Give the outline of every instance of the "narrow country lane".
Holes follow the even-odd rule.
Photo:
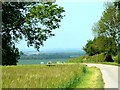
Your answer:
[[[100,69],[103,77],[103,79],[105,83],[104,89],[105,88],[119,88],[119,90],[120,90],[120,79],[118,79],[118,75],[119,77],[118,73],[118,71],[120,75],[120,67],[111,65],[97,64],[86,64],[88,67],[95,66]],[[118,70],[118,68],[119,68],[119,69]]]

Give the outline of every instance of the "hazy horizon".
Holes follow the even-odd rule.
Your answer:
[[[62,52],[73,51],[74,52],[79,51],[83,51],[83,49],[81,48],[61,48],[63,49],[59,48],[61,49],[57,48],[53,48],[55,49],[46,49],[37,51],[36,49],[34,50],[25,49],[27,50],[21,50],[24,52],[48,52],[46,51],[51,52],[49,51]]]

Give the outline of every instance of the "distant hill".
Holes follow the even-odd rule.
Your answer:
[[[81,50],[75,49],[64,50],[66,49],[62,50],[53,50],[43,51],[39,52],[35,51],[24,52],[24,55],[22,55],[20,60],[34,60],[32,59],[36,60],[51,59],[67,59],[77,57],[84,55],[85,55],[85,52]]]
[[[79,52],[86,53],[81,49],[74,48],[70,49],[54,49],[44,50],[37,52],[39,51],[24,51],[23,53],[27,55],[37,54],[35,55],[42,53],[66,53]]]

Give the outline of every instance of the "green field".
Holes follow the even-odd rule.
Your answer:
[[[91,77],[93,76],[89,75],[88,75],[89,70],[87,66],[83,64],[63,64],[65,65],[60,65],[50,66],[50,67],[46,65],[26,65],[10,66],[2,66],[2,88],[75,88],[81,84],[84,80],[83,79],[87,77],[87,75]],[[88,78],[88,82],[90,82],[89,80]],[[87,86],[86,87],[87,89]],[[101,87],[102,89],[102,86]]]
[[[5,88],[34,88],[32,87],[37,88],[64,88],[69,87],[67,88],[74,87],[75,87],[79,80],[85,75],[87,67],[85,65],[75,64],[73,65],[59,65],[48,67],[50,66],[42,65],[32,65],[10,66],[3,66],[2,69],[3,73],[2,71],[2,87]]]

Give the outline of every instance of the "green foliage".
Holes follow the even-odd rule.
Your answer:
[[[115,40],[115,46],[117,50],[120,45],[120,42],[119,44],[120,38],[120,1],[116,2],[110,3],[106,3],[106,7],[103,13],[103,14],[98,22],[94,24],[93,28],[92,29],[93,32],[95,36],[99,37],[102,36],[108,37],[112,39],[114,42]],[[116,49],[115,51],[117,52]]]
[[[113,57],[114,61],[118,63],[118,55],[114,56]]]
[[[68,61],[66,62],[73,63],[97,63],[104,62],[105,58],[105,54],[103,53],[99,54],[98,54],[91,56],[83,56],[71,59]]]
[[[116,60],[119,65],[120,63],[120,47],[118,50],[118,54],[116,58],[118,59]]]
[[[3,65],[13,65],[14,62],[14,66],[15,65],[20,55],[18,48],[15,47],[15,42],[19,42],[21,39],[25,38],[25,39],[27,42],[27,46],[34,46],[38,51],[40,47],[42,44],[43,46],[43,41],[45,41],[50,37],[55,35],[53,33],[52,35],[52,30],[53,30],[60,27],[59,22],[61,22],[61,19],[63,19],[64,15],[61,14],[65,11],[64,10],[63,7],[57,7],[59,6],[51,2],[44,3],[36,2],[2,2],[2,10],[3,8],[2,15],[2,38],[4,42],[2,44],[3,48],[2,49],[2,53],[4,53],[3,58],[2,56],[3,61]],[[7,56],[12,55],[14,55],[9,59],[7,59],[10,57]],[[9,57],[7,58],[4,57]],[[9,63],[10,62],[11,62],[13,63]],[[5,45],[7,46],[4,46]]]
[[[79,64],[73,64],[69,65],[69,64],[67,65],[58,65],[49,67],[44,65],[34,65],[12,66],[6,66],[8,67],[4,66],[2,68],[2,81],[3,79],[2,86],[4,88],[75,88],[76,86],[85,75],[87,71],[85,72],[82,71],[86,70],[87,66]]]
[[[93,24],[92,30],[95,37],[94,40],[89,40],[83,49],[88,55],[92,56],[92,57],[91,58],[94,57],[95,60],[96,53],[97,54],[104,53],[106,56],[105,60],[110,61],[114,61],[112,60],[111,55],[118,55],[118,59],[115,58],[114,62],[115,61],[117,61],[119,64],[120,60],[119,58],[120,56],[119,52],[120,50],[120,1],[117,2],[109,3],[110,2],[106,3],[106,7],[103,13],[103,14],[98,22]],[[98,60],[93,61],[95,62]],[[93,56],[92,55],[95,55]]]
[[[102,38],[100,41],[100,39],[97,41],[97,45],[99,45],[98,50],[99,51],[101,51],[98,53],[105,52],[106,54],[106,61],[108,57],[111,57],[111,55],[115,55],[119,54],[120,42],[119,43],[120,39],[120,1],[111,3],[109,2],[104,4],[106,4],[106,7],[103,13],[103,14],[98,22],[93,25],[92,30],[95,36],[96,37],[98,38],[102,36],[103,37],[104,35],[105,39],[104,37],[102,41]],[[108,60],[112,61],[112,57],[111,60],[109,58]],[[119,63],[119,58],[118,61]],[[107,39],[108,38],[110,39]],[[95,49],[95,46],[94,47]]]
[[[107,4],[106,5],[106,9],[105,9],[101,18],[93,27],[92,29],[94,33],[95,32],[98,33],[98,36],[102,36],[100,35],[113,38],[118,45],[118,34],[120,31],[119,32],[120,18],[120,14],[118,13],[120,13],[116,8],[113,3],[109,3]]]
[[[100,69],[97,68],[95,67],[90,67],[88,69],[85,76],[81,79],[81,81],[76,88],[84,88],[85,89],[85,88],[101,88],[101,90],[102,90],[102,88],[104,88],[104,82],[102,77],[102,73],[101,73]],[[88,90],[86,89],[86,90]],[[103,90],[104,90],[104,89]]]
[[[115,42],[112,38],[108,38],[104,36],[101,36],[94,38],[93,42],[92,40],[89,40],[85,46],[84,48],[83,46],[83,49],[87,54],[91,56],[97,54],[103,53],[116,55],[117,50]]]
[[[118,54],[118,62],[120,65],[120,51]]]
[[[89,57],[87,62],[93,62],[97,63],[100,62],[104,62],[105,58],[105,54],[103,53],[99,54],[97,54],[93,56]]]
[[[2,65],[17,65],[15,64],[19,61],[16,61],[20,58],[20,54],[18,49],[16,48],[15,47],[14,43],[11,42],[9,36],[3,36],[2,39],[2,43],[3,41],[2,46]]]
[[[92,40],[88,41],[86,45],[83,49],[87,54],[91,56],[97,54],[103,53],[106,54],[105,59],[105,60],[109,61],[113,61],[111,54],[112,55],[116,55],[120,53],[119,52],[120,46],[120,41],[119,43],[120,39],[120,0],[119,2],[115,2],[111,3],[110,2],[106,3],[106,7],[103,13],[103,14],[98,22],[93,24],[92,30],[95,37],[93,41]],[[119,63],[119,59],[118,60],[118,64]],[[117,61],[116,58],[115,61]],[[118,57],[119,58],[119,55],[118,56]]]
[[[106,62],[105,60],[105,56],[106,56],[103,52],[102,54],[98,54],[91,56],[82,56],[68,60],[67,63],[100,63],[109,65],[113,65],[120,66],[120,63],[117,61],[119,61],[118,56],[119,55],[113,56],[112,55],[114,62]]]
[[[95,39],[95,41],[94,46],[95,44],[97,49],[98,47],[98,51],[101,53],[106,52],[104,53],[116,55],[117,50],[115,41],[113,40],[115,39],[104,37],[105,36],[101,36]]]
[[[95,43],[91,40],[87,41],[87,44],[85,46],[84,48],[83,46],[83,49],[87,54],[91,56],[97,53],[96,52],[96,51],[94,47],[93,48],[93,43]]]
[[[120,66],[120,64],[117,63],[119,62],[102,62],[102,64],[110,65],[119,66]]]
[[[54,34],[52,34],[52,30],[53,30],[60,27],[59,22],[61,22],[61,18],[62,20],[64,16],[60,13],[63,13],[64,12],[63,7],[57,7],[59,6],[55,4],[51,4],[53,3],[51,2],[47,3],[41,3],[39,6],[39,4],[30,8],[28,11],[28,13],[26,15],[26,23],[23,29],[25,29],[25,31],[26,31],[24,35],[26,36],[24,37],[28,39],[27,44],[28,42],[28,46],[33,46],[34,43],[34,47],[38,50],[40,47],[40,45],[43,45],[43,41],[45,41],[49,38],[48,37],[54,36]]]

